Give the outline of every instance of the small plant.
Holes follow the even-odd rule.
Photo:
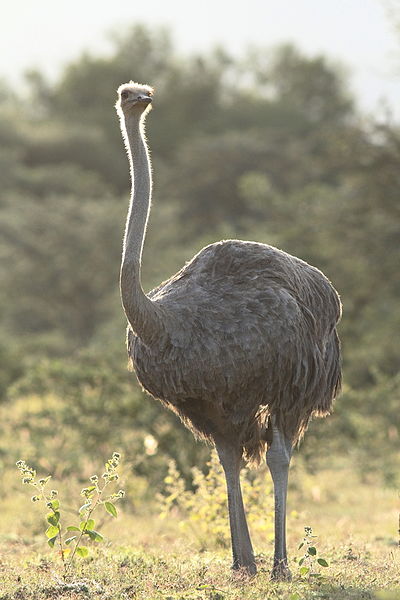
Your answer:
[[[319,578],[323,575],[317,570],[317,564],[323,567],[328,567],[329,565],[325,558],[317,557],[318,552],[314,541],[317,537],[313,532],[311,527],[304,527],[305,535],[298,548],[299,550],[304,548],[304,554],[298,562],[299,568],[299,573],[301,577],[309,577]]]
[[[90,476],[90,485],[82,490],[80,495],[84,497],[84,504],[80,507],[78,512],[80,519],[79,523],[64,527],[61,520],[61,503],[58,497],[58,491],[54,489],[50,490],[46,489],[52,476],[37,479],[36,471],[22,460],[17,461],[16,465],[22,477],[22,483],[35,487],[35,494],[31,497],[32,502],[42,502],[49,511],[46,515],[47,527],[45,531],[48,543],[51,548],[58,547],[63,566],[63,578],[66,579],[70,572],[75,556],[85,558],[89,553],[88,547],[82,544],[86,539],[95,542],[101,542],[104,538],[95,528],[95,522],[92,516],[95,510],[102,505],[111,516],[117,517],[117,510],[114,503],[125,496],[124,489],[115,493],[107,494],[109,485],[118,481],[119,477],[117,470],[120,460],[120,453],[114,452],[112,456],[105,464],[105,470],[100,480],[97,475]]]
[[[190,529],[198,539],[201,549],[216,547],[228,548],[230,544],[229,522],[227,512],[227,497],[225,477],[216,452],[213,451],[207,465],[207,470],[206,474],[196,467],[192,469],[194,490],[188,490],[182,477],[174,461],[170,462],[168,473],[164,480],[165,484],[165,495],[159,495],[160,516],[165,519],[174,511],[178,513],[181,520],[180,524],[183,529]],[[244,500],[248,513],[249,523],[253,531],[272,539],[273,533],[273,509],[271,485],[258,474],[254,475],[251,480],[243,470],[241,481]]]

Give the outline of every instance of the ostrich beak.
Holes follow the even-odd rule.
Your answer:
[[[137,100],[141,103],[148,104],[152,103],[152,98],[149,96],[139,96]]]

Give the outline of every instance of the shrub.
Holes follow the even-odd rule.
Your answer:
[[[178,470],[174,461],[170,461],[168,473],[164,480],[165,484],[165,495],[159,495],[160,516],[164,518],[174,514],[180,518],[180,525],[183,530],[192,530],[202,550],[208,549],[212,547],[221,547],[226,548],[230,546],[230,535],[227,508],[227,498],[225,477],[216,452],[213,450],[205,473],[196,467],[192,468],[193,480],[193,489],[188,489],[182,476]],[[243,470],[241,480],[244,503],[248,513],[248,522],[252,531],[270,539],[273,537],[273,501],[271,484],[266,482],[262,471],[254,472]]]

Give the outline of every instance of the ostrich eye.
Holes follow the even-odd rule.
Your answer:
[[[121,98],[124,100],[128,98],[129,94],[129,92],[127,91],[122,91],[121,94]]]

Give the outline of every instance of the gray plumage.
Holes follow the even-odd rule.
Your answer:
[[[258,462],[264,449],[267,418],[272,414],[277,417],[277,424],[294,443],[300,440],[312,415],[324,416],[329,413],[340,384],[339,349],[335,326],[340,316],[340,304],[337,294],[321,272],[302,261],[270,246],[236,240],[228,240],[209,245],[198,253],[180,272],[148,294],[161,310],[171,315],[155,345],[147,346],[128,327],[128,351],[130,363],[143,387],[179,415],[184,423],[199,437],[212,441],[217,434],[240,439],[246,458],[253,462]]]
[[[150,87],[131,82],[120,87],[117,108],[130,160],[133,181],[131,201],[127,221],[121,270],[121,297],[128,321],[127,343],[130,365],[144,389],[176,413],[194,434],[215,444],[227,477],[228,494],[234,566],[255,573],[255,564],[242,503],[239,479],[241,459],[257,464],[268,444],[267,460],[275,485],[276,533],[273,577],[288,578],[285,535],[287,473],[293,445],[301,439],[312,416],[323,416],[329,413],[341,382],[340,352],[336,326],[341,314],[340,299],[327,278],[318,270],[305,262],[269,245],[239,240],[225,240],[205,247],[175,275],[147,295],[143,293],[140,281],[142,249],[150,206],[151,188],[151,169],[143,130],[144,118],[150,107],[152,91]]]

